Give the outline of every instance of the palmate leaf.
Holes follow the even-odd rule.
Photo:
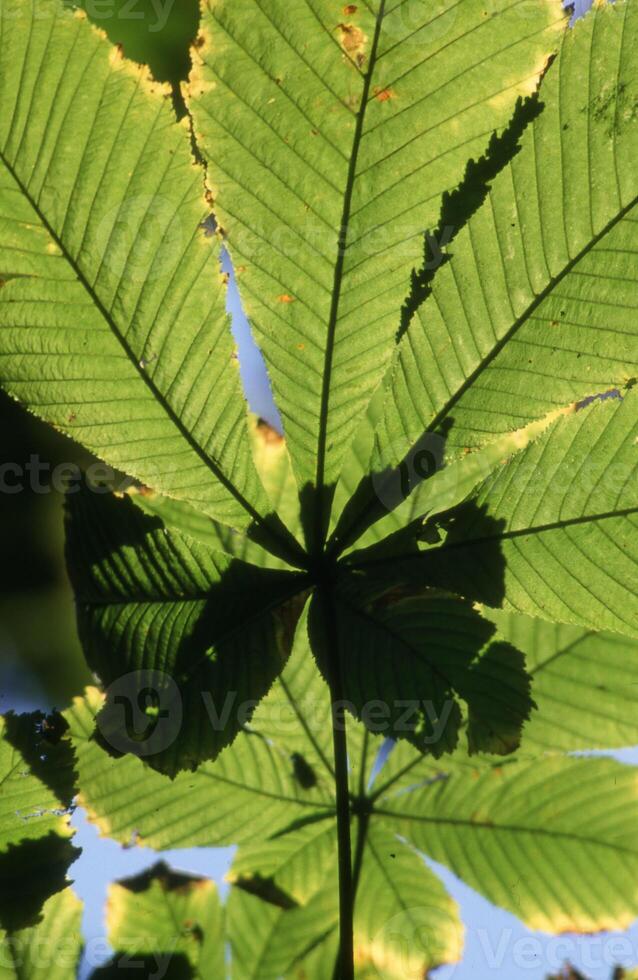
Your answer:
[[[225,285],[219,269],[219,247],[203,225],[209,214],[201,171],[193,164],[187,126],[174,123],[169,89],[152,81],[146,70],[128,63],[80,13],[73,14],[56,0],[35,3],[13,0],[3,5],[0,65],[0,374],[6,390],[117,468],[166,493],[190,501],[221,522],[242,528],[262,525],[270,507],[252,462],[245,430],[245,407],[225,310]],[[273,533],[285,540],[288,535],[280,524]]]
[[[211,880],[174,872],[161,861],[148,871],[133,878],[120,881],[110,886],[106,910],[107,937],[115,952],[112,960],[93,974],[96,979],[126,975],[151,975],[159,969],[172,980],[201,977],[207,980],[225,980],[223,913],[215,885]]]
[[[8,944],[16,932],[36,926],[43,903],[66,887],[68,868],[81,852],[72,845],[73,832],[70,822],[70,810],[75,788],[74,758],[71,743],[61,733],[58,723],[39,714],[17,716],[11,713],[0,718],[0,929],[9,933]]]
[[[56,0],[9,0],[0,15],[0,374],[12,394],[144,485],[123,498],[86,490],[69,497],[69,560],[87,655],[107,691],[92,690],[67,713],[83,805],[105,834],[158,847],[240,843],[231,908],[237,974],[333,976],[338,937],[336,874],[345,882],[344,835],[354,839],[356,961],[359,978],[428,970],[459,955],[457,912],[413,847],[445,863],[480,892],[536,926],[550,930],[616,928],[638,915],[635,772],[612,762],[556,755],[579,747],[571,695],[553,696],[553,679],[599,655],[623,658],[601,701],[602,730],[581,734],[607,748],[632,735],[632,724],[611,723],[635,654],[635,500],[636,372],[633,280],[638,94],[630,60],[638,30],[634,0],[598,10],[572,33],[556,0],[426,4],[413,0],[335,6],[318,0],[208,0],[187,95],[193,119],[175,124],[165,92]],[[249,433],[227,320],[218,254],[225,234],[286,425],[286,444],[261,426]],[[406,500],[385,501],[386,480],[412,463],[434,438],[446,466]],[[424,231],[454,213],[463,225],[438,275],[430,275]],[[589,666],[580,677],[583,703],[596,704],[601,672]],[[397,710],[406,699],[433,706],[401,731]],[[345,741],[339,734],[341,696],[369,730],[348,717]],[[536,98],[513,106],[535,88],[554,50],[561,49]],[[385,736],[402,738],[376,775]],[[121,907],[159,897],[153,880],[143,900],[120,894]],[[209,196],[192,140],[201,138]],[[377,701],[385,711],[381,730],[368,710]],[[489,753],[474,765],[457,746]],[[511,617],[515,610],[542,618],[541,626]],[[573,864],[579,888],[564,886]],[[449,707],[451,731],[437,726]],[[494,755],[519,752],[498,766]]]
[[[7,81],[3,98],[11,111],[4,138],[4,160],[9,198],[30,209],[31,221],[21,214],[7,221],[11,236],[34,233],[46,254],[24,252],[14,236],[7,243],[7,252],[17,264],[2,290],[9,319],[5,331],[7,364],[18,365],[25,391],[47,385],[49,365],[62,364],[54,382],[76,384],[68,369],[77,367],[85,391],[87,355],[58,350],[58,341],[63,345],[83,328],[46,323],[42,326],[10,319],[32,309],[31,299],[12,293],[23,288],[38,290],[38,302],[50,298],[46,292],[52,279],[37,263],[54,259],[68,289],[82,291],[85,305],[90,300],[99,313],[102,334],[117,345],[122,364],[134,369],[148,399],[176,424],[191,449],[195,447],[197,432],[210,431],[205,456],[206,478],[225,501],[243,515],[241,522],[184,486],[177,486],[130,466],[125,458],[114,460],[165,493],[184,498],[174,503],[155,497],[140,497],[143,506],[163,519],[143,522],[131,503],[95,502],[86,509],[75,507],[69,544],[70,564],[78,593],[80,613],[89,659],[109,688],[130,674],[130,688],[139,707],[150,678],[163,674],[167,685],[179,694],[187,723],[179,739],[171,741],[171,753],[155,752],[155,764],[173,772],[214,755],[232,739],[241,724],[234,713],[229,723],[212,730],[198,701],[202,685],[217,697],[231,693],[242,702],[256,701],[266,693],[287,655],[287,642],[296,614],[283,604],[294,597],[297,610],[305,588],[317,583],[321,588],[310,609],[320,611],[315,619],[325,620],[325,581],[332,579],[346,596],[361,589],[359,606],[366,607],[378,600],[378,587],[369,571],[351,578],[335,574],[334,559],[343,543],[338,531],[328,556],[316,552],[304,557],[294,536],[301,520],[308,531],[312,508],[304,487],[301,514],[297,510],[284,446],[277,442],[278,459],[255,467],[253,459],[265,451],[257,433],[256,452],[251,454],[245,435],[243,402],[235,378],[232,389],[216,388],[199,357],[204,348],[201,332],[209,330],[211,323],[187,337],[196,301],[203,295],[207,270],[215,259],[215,248],[200,235],[202,216],[192,204],[182,217],[185,198],[175,199],[173,217],[162,225],[152,207],[153,227],[147,225],[145,211],[131,241],[123,239],[136,254],[142,240],[153,243],[141,256],[142,268],[132,265],[114,272],[112,249],[121,254],[120,223],[113,218],[104,243],[99,231],[114,207],[116,216],[126,211],[129,189],[143,179],[160,194],[174,195],[172,179],[181,180],[188,167],[190,194],[194,195],[197,168],[193,168],[187,131],[171,122],[163,92],[154,90],[146,75],[126,65],[83,20],[58,10],[53,0],[46,0],[43,16],[36,17],[32,4],[9,7],[3,57],[24,66],[24,82],[19,91]],[[339,139],[348,138],[354,149],[340,194],[342,206],[342,240],[335,254],[332,297],[326,321],[326,333],[316,350],[323,350],[324,377],[319,389],[311,384],[296,385],[297,391],[309,393],[310,400],[320,393],[316,450],[308,454],[320,492],[310,539],[319,548],[328,516],[324,488],[338,475],[350,432],[379,379],[373,382],[366,396],[358,386],[359,376],[349,378],[358,393],[340,421],[338,411],[330,413],[331,384],[347,362],[338,365],[338,358],[356,356],[356,344],[340,319],[344,311],[340,301],[347,295],[349,301],[372,280],[372,274],[388,257],[386,248],[369,256],[363,243],[370,240],[373,227],[359,229],[360,237],[351,244],[348,235],[355,227],[353,210],[359,202],[366,221],[380,221],[394,254],[398,251],[392,203],[399,184],[405,184],[412,167],[421,180],[426,175],[436,186],[438,173],[442,183],[429,201],[433,210],[439,209],[447,181],[458,182],[461,154],[456,135],[458,119],[444,113],[460,113],[466,124],[464,150],[484,139],[483,125],[502,126],[510,116],[513,99],[534,85],[554,45],[558,44],[563,17],[554,3],[535,3],[523,19],[517,5],[507,5],[490,17],[474,3],[442,9],[432,21],[430,13],[408,4],[392,10],[381,3],[373,14],[369,8],[348,9],[348,16],[360,17],[360,24],[340,24],[336,38],[320,28],[328,22],[303,4],[299,20],[273,3],[267,15],[259,12],[247,32],[245,16],[253,6],[247,1],[240,11],[215,2],[205,14],[199,66],[191,83],[191,102],[197,123],[201,121],[213,183],[218,164],[210,136],[217,134],[219,153],[226,151],[229,169],[248,163],[246,150],[239,147],[241,141],[264,133],[257,127],[244,138],[245,114],[238,101],[247,77],[261,79],[264,94],[270,90],[260,59],[285,59],[275,98],[276,110],[264,109],[272,135],[272,152],[276,146],[285,159],[296,152],[298,160],[290,169],[290,195],[298,192],[314,147],[325,147],[326,130],[305,137],[306,162],[301,166],[301,119],[330,105],[335,92],[358,98],[358,106],[338,103],[335,119],[324,113],[330,133],[345,111],[347,119]],[[58,105],[67,94],[68,79],[82,74],[84,52],[101,67],[84,97],[95,110],[83,133],[89,177],[96,159],[100,158],[98,208],[88,210],[85,180],[71,180],[70,159],[82,139],[70,146]],[[494,748],[494,740],[513,748],[526,710],[519,705],[492,722],[487,717],[502,698],[503,680],[496,680],[492,698],[482,692],[477,726],[476,691],[477,671],[471,663],[472,685],[455,669],[445,690],[470,704],[470,745]],[[369,692],[350,688],[361,666],[356,647],[363,638],[354,619],[342,613],[335,627],[340,648],[354,650],[340,672],[345,695],[352,700],[356,712],[361,713],[361,698]],[[376,640],[378,676],[370,681],[369,694],[382,691],[381,673],[391,665],[398,678],[391,697],[401,700],[419,658],[414,643],[398,647],[389,659]],[[487,539],[492,566],[487,586],[507,592],[509,585],[500,543],[493,532],[502,517],[487,510],[481,541]],[[207,291],[207,307],[216,325],[212,357],[225,350],[228,341],[220,283],[213,296]],[[290,561],[308,565],[309,575],[270,577],[237,560],[240,556],[262,566],[281,563],[282,543]],[[110,691],[109,714],[102,715],[102,732],[112,744],[125,719],[115,708],[119,693]],[[324,622],[314,623],[310,634],[325,676],[329,675],[325,651],[333,642]],[[399,366],[390,382],[378,443],[390,432],[393,406],[397,407],[394,382],[404,369]],[[428,697],[436,704],[442,700],[429,668],[420,671],[416,694],[421,701]],[[427,623],[432,597],[423,591],[413,596],[409,612],[416,622]],[[405,255],[397,255],[402,261],[388,272],[390,287],[370,302],[383,306],[405,272]],[[563,49],[557,69],[552,69],[553,85],[564,61],[582,58],[583,31]],[[219,216],[227,225],[224,198],[234,199],[237,189],[230,171],[219,185]],[[194,220],[183,256],[169,234],[175,221],[187,224]],[[224,528],[224,522],[238,526],[270,547],[276,556],[271,560],[247,538]],[[141,720],[160,723],[166,705],[146,704]],[[288,443],[298,478],[301,473],[298,456],[302,446],[288,426]],[[272,156],[270,179],[264,179],[264,194],[273,194],[278,180],[279,161]],[[624,121],[617,136],[620,149],[625,153],[632,138],[630,120]],[[318,105],[299,107],[300,84],[307,82]],[[374,179],[384,203],[370,209],[364,201]],[[291,324],[305,336],[295,319],[297,297],[293,287],[279,298],[295,300],[282,306],[291,307]],[[460,482],[469,488],[476,477],[471,459],[459,473]],[[251,591],[257,596],[255,614],[246,618],[241,602]],[[474,44],[479,38],[490,55],[488,71],[485,59],[475,62]],[[443,65],[442,50],[450,64],[441,73],[442,83],[434,90],[432,68]],[[34,124],[26,128],[22,92],[28,92]],[[190,398],[201,395],[195,431],[185,425],[195,408]],[[236,112],[237,132],[230,138],[225,117],[232,107]],[[352,307],[357,336],[365,307],[360,300]],[[444,587],[463,596],[472,595],[464,583],[456,580]],[[615,33],[623,22],[618,18],[601,21],[601,30]],[[126,423],[126,446],[138,444],[131,418]],[[61,94],[53,106],[42,87],[45,80]],[[195,261],[197,272],[186,295],[182,283]],[[404,144],[404,123],[413,121],[417,135]],[[403,576],[402,568],[390,563],[380,575]],[[294,533],[270,516],[277,506]],[[300,30],[310,24],[314,27],[298,52]],[[25,353],[19,345],[24,337],[33,338],[34,351]],[[445,558],[443,547],[435,556],[437,578]],[[540,611],[531,601],[510,604],[528,611]],[[168,239],[172,267],[162,276]],[[363,273],[354,271],[359,253],[366,253]],[[207,552],[189,539],[191,532],[210,546]],[[296,236],[307,229],[304,217],[297,216]],[[258,56],[254,41],[273,40]],[[455,60],[467,55],[462,73],[455,74]],[[529,158],[529,132],[518,159]],[[492,466],[501,447],[495,444],[488,448]],[[149,123],[144,140],[141,135],[137,116]],[[179,329],[168,331],[170,313],[175,313]],[[176,534],[165,534],[163,520],[178,527]],[[25,45],[22,30],[26,22],[33,43]],[[36,272],[19,266],[26,253]],[[474,219],[477,223],[492,204],[491,197]],[[384,364],[373,344],[375,371]],[[122,182],[117,173],[130,164],[129,178]],[[467,84],[470,80],[478,84],[470,103]],[[271,369],[278,371],[277,355],[270,356],[266,343]],[[314,190],[316,207],[323,193],[320,183]],[[327,199],[322,212],[329,217],[334,207]],[[289,69],[301,62],[305,65],[299,76]],[[162,153],[167,158],[165,171],[157,169]],[[413,330],[411,325],[400,349],[405,350]],[[514,656],[508,664],[498,663],[506,673],[516,661]],[[253,68],[244,76],[238,69],[251,62]],[[71,68],[62,76],[62,54]],[[199,505],[211,522],[189,507]],[[414,228],[409,239],[415,247],[419,237]],[[149,347],[151,341],[165,345],[159,352]],[[259,477],[258,468],[269,487],[271,500]],[[525,678],[516,683],[524,699]],[[332,418],[337,427],[331,436],[327,427]],[[42,357],[49,357],[42,382]],[[618,626],[610,615],[602,625]],[[326,79],[319,83],[319,67],[325,70]],[[82,334],[82,348],[93,340]],[[108,432],[118,431],[117,424],[110,422]],[[230,54],[238,56],[233,68],[229,62]],[[271,256],[277,264],[277,248],[271,248]],[[171,450],[171,466],[180,458]],[[114,116],[118,118],[117,139],[114,135]],[[232,440],[225,425],[232,420]],[[575,522],[587,516],[580,512],[574,515]],[[413,515],[405,513],[400,518],[411,522]],[[191,470],[180,465],[180,477]],[[494,662],[488,652],[480,659]],[[125,523],[129,539],[122,540]],[[212,35],[220,42],[208,45]],[[159,184],[159,172],[168,176]],[[380,319],[390,323],[385,311]],[[182,401],[172,401],[181,391]],[[478,595],[487,602],[494,597]],[[276,245],[274,232],[268,239]],[[178,531],[187,528],[187,538]],[[108,112],[103,122],[99,113]]]
[[[216,756],[250,718],[253,706],[266,694],[285,663],[309,581],[300,573],[259,568],[218,552],[161,523],[159,513],[184,518],[183,505],[156,505],[156,517],[146,513],[133,502],[149,498],[116,498],[87,491],[69,496],[68,548],[69,566],[77,597],[79,621],[88,660],[108,691],[107,705],[99,717],[100,734],[114,749],[135,753],[170,775]],[[337,580],[334,639],[326,630],[326,599],[321,591],[313,597],[297,635],[298,654],[311,666],[311,646],[325,677],[329,677],[333,643],[339,652],[342,689],[346,706],[372,730],[412,740],[421,750],[440,754],[457,746],[462,702],[470,710],[466,741],[470,750],[507,754],[517,747],[523,723],[533,706],[522,655],[496,635],[495,627],[461,599],[418,589],[395,588],[349,572]],[[325,732],[313,753],[323,761],[332,758],[330,696],[327,688],[301,709],[307,725],[321,717]]]
[[[542,637],[546,664],[532,661],[541,737],[531,718],[529,744],[523,735],[519,761],[477,762],[460,753],[436,760],[404,742],[398,743],[371,782],[371,771],[384,740],[356,723],[347,723],[351,750],[352,830],[361,870],[354,922],[360,976],[404,977],[407,971],[455,960],[461,952],[461,927],[453,903],[405,840],[449,867],[478,891],[522,917],[529,925],[547,930],[619,928],[638,912],[638,899],[633,881],[638,854],[633,833],[637,812],[635,769],[606,759],[574,759],[562,755],[530,759],[559,733],[567,750],[618,746],[637,739],[635,728],[608,726],[602,739],[594,728],[569,733],[569,716],[555,683],[559,663],[582,674],[580,693],[583,705],[595,704],[600,678],[593,676],[588,690],[574,629],[568,626],[551,639],[547,623],[498,614],[500,630],[530,652],[534,637]],[[104,833],[126,842],[137,837],[154,848],[240,842],[230,877],[234,885],[228,903],[228,930],[237,978],[279,976],[331,976],[336,954],[337,897],[334,889],[336,833],[332,772],[320,749],[330,732],[308,706],[328,702],[327,687],[299,641],[281,677],[255,713],[250,727],[263,736],[241,734],[217,761],[169,782],[129,756],[115,761],[89,735],[101,698],[96,692],[67,713],[82,789],[80,801]],[[610,712],[621,703],[620,679],[604,701]],[[597,651],[604,659],[611,637],[603,633]],[[489,860],[474,860],[482,846]],[[509,887],[522,877],[523,889]],[[625,648],[627,662],[636,649]],[[258,745],[264,753],[250,755]]]
[[[398,350],[371,465],[374,471],[395,466],[433,433],[443,433],[449,459],[565,405],[614,388],[624,389],[638,373],[634,282],[636,277],[638,181],[633,163],[638,147],[635,107],[638,91],[631,60],[636,49],[638,18],[635,4],[631,2],[600,5],[563,37],[560,53],[543,80],[539,96],[545,107],[521,138],[521,150],[494,181],[488,199],[454,240],[453,256],[434,279],[431,296],[416,312]],[[338,529],[337,539],[348,538],[350,520]]]
[[[41,920],[33,927],[8,934],[0,931],[0,980],[76,980],[82,948],[81,924],[83,905],[71,890],[67,888],[50,898],[43,907]]]
[[[564,12],[554,0],[524,5],[510,1],[490,7],[473,0],[461,4],[445,0],[433,7],[418,0],[353,4],[341,8],[327,0],[283,2],[209,0],[204,6],[201,34],[194,51],[195,65],[186,94],[199,142],[208,160],[208,179],[237,270],[240,291],[268,363],[298,482],[318,487],[316,522],[307,532],[320,545],[329,513],[329,486],[335,484],[357,421],[382,377],[392,351],[401,307],[410,293],[411,273],[423,262],[423,232],[437,224],[443,193],[458,186],[469,158],[481,155],[493,130],[506,126],[518,96],[532,92],[565,24]]]
[[[67,547],[71,577],[75,588],[80,629],[89,663],[107,688],[109,697],[100,725],[103,737],[120,751],[134,751],[173,775],[179,768],[194,768],[201,760],[215,756],[250,717],[250,709],[268,690],[286,660],[300,607],[301,577],[294,572],[262,569],[213,550],[176,531],[169,534],[159,519],[143,513],[130,498],[92,493],[88,489],[68,497]],[[146,706],[145,690],[154,700]]]

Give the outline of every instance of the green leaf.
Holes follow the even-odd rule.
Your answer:
[[[602,4],[563,36],[560,53],[543,80],[540,92],[544,110],[531,122],[521,140],[521,150],[494,182],[488,199],[455,239],[452,258],[435,277],[430,298],[418,309],[401,343],[387,397],[384,423],[379,427],[375,469],[396,465],[428,432],[445,435],[447,456],[458,455],[575,401],[625,385],[638,373],[634,282],[636,278],[638,177],[632,163],[638,151],[638,129],[634,111],[638,90],[632,59],[638,40],[638,17],[634,3]]]
[[[337,944],[338,902],[332,882],[336,868],[330,859],[337,844],[333,828],[331,838],[308,827],[258,848],[241,848],[230,875],[234,886],[229,899],[229,932],[233,950],[233,979],[275,980],[281,975],[304,976],[332,978]],[[463,947],[462,928],[456,906],[434,874],[425,865],[416,853],[385,829],[374,824],[364,832],[359,870],[354,930],[356,977],[379,976],[397,978],[420,975],[443,963],[457,962]],[[308,865],[307,848],[325,840],[314,860],[310,879],[300,891],[295,886]],[[294,885],[291,893],[281,886],[286,883]],[[255,922],[261,927],[260,933],[251,927]]]
[[[87,490],[68,496],[67,556],[78,607],[79,624],[88,662],[107,688],[108,702],[100,724],[102,736],[119,751],[132,751],[171,774],[215,756],[248,720],[255,705],[266,694],[287,658],[299,609],[300,576],[290,572],[261,569],[215,551],[178,532],[169,533],[159,518],[146,515],[126,497],[121,499]]]
[[[460,955],[457,912],[431,874],[404,841],[450,867],[471,886],[533,925],[551,932],[571,928],[591,930],[620,927],[636,915],[633,865],[638,858],[634,843],[636,770],[608,760],[559,757],[501,763],[470,761],[461,753],[438,760],[425,756],[405,741],[397,744],[369,786],[382,739],[365,733],[362,724],[348,723],[352,776],[352,823],[356,854],[362,854],[356,918],[363,971],[381,962],[400,979],[404,953],[435,962],[442,941],[449,957]],[[327,728],[308,725],[301,708],[305,694],[312,702],[326,686],[306,654],[301,623],[293,654],[280,679],[251,719],[255,735],[241,734],[217,761],[169,781],[130,756],[115,761],[91,737],[101,696],[93,691],[67,713],[81,787],[79,801],[104,833],[126,843],[137,842],[158,848],[240,843],[231,877],[240,894],[229,899],[229,933],[238,950],[237,976],[266,978],[264,962],[283,973],[293,962],[320,978],[334,966],[336,910],[333,864],[336,844],[335,804],[330,773],[317,748]],[[546,725],[559,729],[562,707],[550,698],[550,673],[541,687],[542,705],[549,708]],[[502,634],[513,639],[515,626],[504,624]],[[304,758],[303,779],[292,759]],[[577,881],[577,888],[564,889],[563,880]],[[522,890],[510,886],[521,877],[526,883]],[[528,639],[526,623],[515,634]],[[387,926],[397,915],[400,928]],[[410,911],[429,908],[425,917]]]
[[[460,697],[467,705],[469,720],[467,735],[469,752],[484,751],[506,754],[517,748],[523,723],[533,707],[523,658],[514,648],[495,635],[495,628],[466,602],[452,597],[379,583],[366,586],[365,581],[342,580],[334,596],[335,640],[326,633],[324,625],[333,614],[320,594],[313,598],[310,615],[310,635],[324,675],[329,672],[332,644],[338,645],[344,697],[353,713],[370,729],[391,738],[408,738],[422,751],[436,754],[456,748],[461,718]]]
[[[499,636],[523,653],[531,682],[531,694],[536,707],[524,724],[519,755],[529,758],[537,757],[546,752],[563,753],[578,751],[619,749],[634,746],[638,741],[638,723],[632,708],[638,668],[638,647],[634,639],[609,632],[596,632],[581,628],[483,608],[482,613],[497,626]],[[397,789],[429,780],[453,767],[474,770],[476,762],[468,759],[461,747],[454,755],[437,760],[424,756],[406,741],[394,745],[372,788],[374,794],[382,792],[384,784],[390,782]]]
[[[204,197],[203,174],[193,163],[187,125],[174,123],[169,87],[153,82],[146,69],[127,62],[79,12],[72,13],[56,0],[11,0],[3,6],[0,80],[0,372],[4,387],[39,415],[79,441],[110,464],[162,492],[189,501],[223,523],[269,534],[291,548],[285,529],[264,519],[270,507],[253,465],[246,436],[245,405],[225,308],[225,284],[219,268],[219,246],[205,225],[210,209]]]
[[[0,980],[76,980],[82,948],[82,903],[68,887],[48,900],[43,908],[41,921],[31,928],[8,934],[0,930]]]
[[[404,559],[383,563],[384,574],[443,587],[493,606],[561,622],[582,625],[594,630],[611,629],[635,636],[638,617],[638,555],[635,530],[638,514],[636,437],[638,433],[638,395],[632,390],[621,397],[596,402],[559,418],[544,435],[488,478],[464,506],[437,521],[445,538],[440,547],[426,547],[412,534]],[[355,559],[363,567],[376,567],[372,551]]]
[[[638,744],[638,723],[633,708],[638,681],[638,641],[616,633],[601,632],[485,609],[484,614],[496,624],[500,635],[524,654],[526,666],[532,681],[532,694],[537,707],[524,727],[522,747],[527,754],[548,751],[566,752],[589,749],[617,749]]]
[[[550,758],[489,769],[478,776],[454,772],[429,786],[383,798],[377,808],[387,825],[451,870],[490,901],[516,914],[529,928],[552,932],[581,932],[626,929],[638,913],[638,897],[635,886],[638,863],[635,828],[638,811],[636,770],[607,759]]]
[[[147,512],[158,517],[167,525],[206,543],[214,550],[223,551],[243,560],[268,568],[284,568],[288,565],[283,559],[265,549],[249,537],[215,521],[185,502],[161,496],[147,489],[137,493],[131,488],[132,499]],[[300,539],[301,519],[296,483],[291,470],[285,439],[263,420],[250,415],[249,424],[254,461],[273,509],[279,514],[289,531]]]
[[[225,946],[222,909],[215,884],[211,880],[176,872],[161,862],[142,874],[117,882],[109,887],[106,915],[108,940],[115,953],[109,965],[97,971],[96,976],[121,975],[122,970],[141,971],[163,968],[171,978],[204,977],[208,980],[225,980]]]
[[[116,759],[107,753],[94,738],[95,720],[103,704],[103,696],[95,689],[88,689],[85,698],[77,698],[65,714],[76,753],[79,791],[78,801],[102,834],[127,845],[138,844],[160,850],[188,847],[206,847],[249,842],[267,834],[273,834],[298,820],[315,819],[332,815],[333,807],[330,795],[319,785],[310,787],[298,781],[290,757],[278,747],[256,734],[241,733],[214,763],[204,762],[195,773],[179,773],[173,781],[154,771],[132,755]]]
[[[463,503],[480,484],[493,472],[539,437],[565,410],[561,410],[506,435],[498,437],[478,450],[447,461],[445,457],[444,440],[437,436],[417,444],[404,460],[396,467],[368,474],[366,468],[374,443],[374,430],[370,420],[361,428],[355,441],[355,459],[345,468],[337,491],[341,490],[341,501],[347,501],[335,524],[332,547],[348,552],[356,544],[359,549],[383,542],[383,549],[379,548],[377,553],[389,556],[404,553],[416,531],[428,541],[427,527],[437,515]],[[344,496],[345,483],[344,474],[348,474],[349,499]]]
[[[283,910],[304,904],[325,885],[328,872],[332,872],[336,853],[336,834],[334,821],[317,821],[298,828],[284,835],[271,835],[270,839],[242,846],[238,851],[228,877],[230,882],[247,893],[259,897]]]
[[[397,977],[422,975],[441,964],[454,963],[460,958],[463,948],[463,932],[457,905],[447,894],[441,882],[411,847],[400,841],[379,823],[371,826],[367,834],[359,884],[359,900],[357,904],[355,924],[355,940],[357,947],[357,958],[364,966],[372,966],[380,976]]]
[[[423,262],[424,230],[436,227],[443,194],[459,184],[469,158],[481,155],[491,132],[506,125],[519,95],[531,93],[566,24],[560,5],[552,0],[524,7],[510,0],[487,13],[484,3],[441,1],[434,10],[416,0],[392,5],[382,0],[340,9],[329,3],[209,0],[206,5],[187,98],[207,160],[209,182],[235,264],[243,301],[267,360],[298,482],[318,487],[316,524],[308,533],[320,546],[330,504],[329,486],[335,484],[357,423],[387,367],[400,321],[399,310],[410,294],[412,271]]]
[[[232,980],[274,980],[288,974],[293,964],[310,950],[333,939],[338,912],[337,894],[333,884],[336,871],[336,833],[333,821],[328,824],[312,824],[266,843],[240,848],[229,877],[233,885],[228,902],[228,933],[233,959]]]
[[[17,716],[11,713],[0,718],[0,928],[12,933],[35,925],[44,902],[67,885],[67,869],[81,852],[70,843],[74,833],[70,823],[70,810],[75,784],[74,760],[71,744],[60,732],[60,719],[47,719],[42,713]]]
[[[290,657],[284,670],[275,683],[267,698],[262,701],[253,721],[261,735],[275,744],[283,742],[301,781],[309,785],[324,785],[332,795],[334,775],[333,761],[332,706],[329,688],[318,671],[309,646],[308,637],[308,603],[299,620]]]

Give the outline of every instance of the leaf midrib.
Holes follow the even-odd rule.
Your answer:
[[[630,202],[614,215],[601,231],[590,240],[564,267],[555,277],[551,278],[546,286],[533,300],[486,356],[482,358],[474,370],[438,412],[419,438],[434,432],[445,420],[449,413],[464,395],[544,301],[569,274],[582,259],[592,251],[606,235],[614,229],[638,203],[638,195],[635,195]],[[334,550],[338,557],[348,545],[353,529],[364,523],[367,517],[376,505],[377,501],[371,497],[369,501],[341,532],[338,540],[333,536]],[[488,447],[495,440],[491,440],[483,445]],[[419,312],[415,311],[411,324]],[[339,541],[344,542],[339,547]]]
[[[76,259],[71,255],[63,240],[46,218],[40,207],[7,158],[4,151],[0,150],[0,159],[19,189],[31,206],[48,234],[59,248],[80,283],[86,291],[122,348],[127,358],[150,391],[189,446],[213,475],[240,505],[251,519],[271,537],[275,537],[289,551],[288,545],[283,537],[275,533],[262,516],[249,502],[215,462],[197,442],[153,381],[141,367],[138,359],[110,313],[89,282]]]
[[[417,560],[424,561],[437,555],[465,548],[471,548],[485,544],[509,540],[592,523],[631,516],[638,513],[638,507],[631,507],[615,511],[586,515],[578,518],[522,528],[473,538],[469,537],[450,543],[444,543],[438,547],[425,549],[400,555],[366,559],[363,557],[348,564],[353,569],[365,569],[372,566],[384,565],[391,566]]]
[[[638,852],[618,842],[610,841],[579,835],[573,832],[549,830],[541,827],[532,828],[516,824],[499,824],[491,822],[440,816],[428,816],[391,810],[380,807],[376,807],[374,813],[406,822],[412,822],[440,826],[460,827],[477,831],[486,830],[498,833],[512,833],[546,837],[552,840],[567,840],[576,844],[586,844],[607,849],[638,859]]]
[[[501,351],[544,301],[569,274],[584,257],[594,250],[601,240],[614,229],[638,203],[638,193],[606,223],[600,232],[593,236],[577,254],[571,258],[555,277],[551,277],[548,283],[519,316],[486,356],[480,360],[479,364],[439,411],[423,434],[434,432],[465,393],[482,373],[495,359]]]
[[[344,595],[338,595],[338,601],[351,613],[381,632],[386,633],[397,646],[401,646],[408,651],[408,656],[412,656],[419,661],[445,684],[449,688],[453,687],[452,682],[440,667],[429,658],[427,654],[417,648],[393,628],[388,622],[376,618],[367,610],[360,607],[353,602],[347,600]]]
[[[386,0],[380,0],[370,55],[369,67],[364,77],[361,100],[357,114],[349,165],[344,194],[343,208],[339,233],[337,257],[335,265],[331,303],[327,331],[320,409],[315,478],[316,494],[313,547],[317,554],[323,552],[328,523],[324,510],[326,488],[324,484],[327,441],[327,430],[335,343],[350,222],[358,159],[373,76],[376,64],[381,28],[385,14]]]

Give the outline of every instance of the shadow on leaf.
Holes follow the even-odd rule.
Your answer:
[[[503,600],[505,564],[499,540],[503,523],[490,518],[472,499],[453,510],[433,519],[437,535],[419,519],[395,535],[396,541],[385,541],[352,555],[336,594],[339,653],[343,666],[343,684],[352,712],[371,729],[392,739],[406,738],[422,750],[438,756],[457,747],[461,730],[465,728],[469,753],[509,754],[519,746],[523,726],[534,706],[523,654],[497,636],[495,626],[481,616],[472,603],[478,590],[496,606]],[[323,626],[326,611],[319,609],[319,598],[310,619],[311,635],[323,670],[329,642]],[[484,535],[481,565],[474,565],[461,550],[467,528],[479,525]],[[428,543],[440,536],[442,543],[437,548]]]
[[[67,560],[77,599],[79,629],[89,666],[99,675],[108,696],[98,721],[100,743],[115,755],[131,752],[169,776],[216,756],[248,722],[257,703],[267,692],[286,662],[302,602],[303,578],[299,573],[258,568],[166,528],[159,518],[145,513],[128,497],[96,494],[87,489],[67,500]]]
[[[76,791],[77,774],[75,768],[75,752],[70,741],[64,737],[67,725],[63,718],[57,714],[47,715],[41,712],[18,715],[10,711],[4,718],[4,726],[3,739],[15,749],[23,758],[32,774],[52,791],[59,801],[62,808],[69,808]]]
[[[9,931],[17,931],[34,925],[39,921],[41,908],[47,900],[67,886],[67,870],[80,854],[80,850],[74,847],[69,839],[52,832],[47,835],[37,839],[23,841],[16,845],[11,845],[0,854],[0,928]]]
[[[520,151],[520,140],[527,126],[542,113],[543,105],[536,92],[524,99],[518,98],[512,117],[501,134],[493,133],[485,153],[477,160],[469,160],[462,181],[456,189],[443,195],[438,227],[434,232],[426,233],[424,245],[424,263],[421,271],[413,273],[410,296],[403,307],[397,341],[404,335],[414,314],[430,294],[432,281],[438,269],[449,260],[450,256],[441,250],[449,245],[485,201],[493,181]]]

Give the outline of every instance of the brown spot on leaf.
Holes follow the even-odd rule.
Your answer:
[[[396,94],[391,88],[387,88],[379,89],[378,87],[374,89],[375,98],[380,102],[386,102],[392,99],[396,98]]]
[[[278,297],[278,302],[288,304],[295,302],[295,298],[287,294],[283,294]]]
[[[348,16],[354,15],[358,9],[357,5],[353,4],[349,4],[343,7],[343,14]]]
[[[284,437],[264,419],[260,418],[257,422],[256,430],[265,443],[271,445],[278,445],[284,442]]]
[[[365,56],[364,51],[367,38],[363,31],[357,25],[342,23],[337,28],[340,33],[340,44],[348,56],[361,66],[365,60]]]

